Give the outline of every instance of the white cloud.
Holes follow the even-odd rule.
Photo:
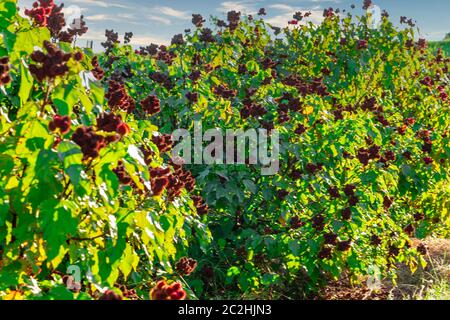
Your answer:
[[[293,11],[295,10],[294,7],[291,6],[286,4],[276,3],[278,4],[269,5],[268,8],[279,10],[286,11]]]
[[[121,20],[117,17],[119,16],[113,16],[105,14],[97,14],[95,15],[86,16],[84,20],[97,22],[100,21],[119,21]]]
[[[131,44],[137,46],[144,46],[148,45],[152,43],[168,45],[170,44],[170,40],[162,38],[157,36],[149,35],[144,35],[142,36],[133,36],[132,41],[131,39]],[[106,40],[105,33],[106,32],[95,31],[89,30],[87,34],[83,35],[80,40],[93,40],[99,42],[97,43],[102,42]],[[83,44],[82,41],[81,44]]]
[[[179,10],[166,6],[159,6],[153,8],[152,11],[155,11],[164,15],[180,19],[188,19],[191,17],[190,16],[189,12]]]
[[[266,22],[275,26],[284,27],[288,25],[288,21],[292,20],[295,12],[299,11],[303,13],[310,11],[311,15],[307,18],[299,22],[299,24],[304,24],[307,22],[312,22],[319,25],[323,20],[323,10],[321,10],[319,6],[315,6],[310,9],[295,7],[286,4],[278,3],[269,6],[270,9],[274,9],[281,12],[281,13],[272,17],[266,19]],[[317,0],[313,2],[318,2],[321,0]]]
[[[241,12],[247,14],[252,14],[257,12],[257,10],[254,5],[254,0],[252,4],[250,1],[226,1],[221,3],[219,8],[217,10],[221,12],[236,11]]]
[[[169,25],[171,24],[171,20],[163,17],[151,14],[146,17],[150,20],[161,23],[165,25]]]
[[[131,43],[133,45],[145,46],[150,44],[153,43],[161,45],[169,45],[170,43],[171,42],[167,39],[162,38],[155,36],[137,36],[132,38]]]
[[[71,3],[76,4],[83,4],[88,5],[97,6],[105,8],[113,7],[120,8],[130,8],[127,6],[122,4],[112,3],[104,1],[98,0],[72,0],[71,1],[67,1],[70,5]]]

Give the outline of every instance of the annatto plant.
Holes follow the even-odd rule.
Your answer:
[[[435,55],[429,51],[425,40],[416,38],[413,21],[402,18],[406,28],[395,28],[386,11],[378,28],[369,27],[369,16],[358,17],[331,8],[324,10],[324,21],[318,25],[308,22],[309,12],[296,12],[286,28],[280,29],[264,22],[262,9],[259,17],[245,16],[233,11],[228,13],[226,21],[213,19],[214,31],[207,27],[201,15],[193,14],[194,29],[175,36],[170,46],[149,45],[136,51],[129,45],[120,46],[118,34],[107,30],[106,52],[99,59],[106,76],[104,83],[112,90],[119,82],[137,103],[133,112],[136,116],[149,117],[167,134],[178,128],[192,129],[194,121],[201,120],[203,128],[238,129],[260,128],[277,129],[281,134],[281,169],[275,176],[261,176],[259,166],[239,165],[192,166],[192,170],[210,208],[208,220],[214,241],[207,256],[202,255],[191,245],[190,256],[198,259],[201,280],[194,278],[190,283],[198,293],[232,296],[235,290],[271,297],[278,292],[290,293],[289,297],[298,297],[306,289],[315,289],[326,280],[347,276],[355,282],[377,269],[381,276],[394,276],[397,265],[402,262],[414,270],[425,261],[426,247],[412,247],[412,239],[430,236],[448,236],[449,226],[449,98],[449,61],[440,50]],[[365,1],[364,8],[370,7],[370,1]]]
[[[110,90],[105,92],[99,80],[103,77],[103,72],[92,52],[75,47],[71,42],[88,30],[82,22],[79,29],[64,29],[65,23],[62,7],[50,1],[37,1],[30,10],[25,11],[26,17],[19,16],[16,0],[7,0],[0,3],[0,203],[0,297],[6,299],[149,299],[163,294],[150,295],[151,290],[161,278],[175,280],[182,279],[174,267],[178,260],[187,255],[189,245],[206,250],[210,235],[195,206],[195,181],[185,168],[172,165],[163,154],[170,150],[171,144],[148,119],[139,118],[133,113],[134,101],[122,84],[111,81]],[[171,299],[183,299],[194,294],[179,284],[163,288]],[[98,81],[91,81],[90,70]],[[204,215],[205,207],[199,212]]]

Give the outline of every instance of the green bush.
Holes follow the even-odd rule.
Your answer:
[[[74,297],[97,297],[99,288],[135,284],[140,298],[149,298],[146,293],[159,277],[185,280],[171,268],[176,259],[186,255],[198,261],[198,268],[185,282],[190,294],[203,298],[248,296],[299,298],[329,281],[347,276],[356,283],[375,270],[382,276],[394,277],[397,263],[406,263],[413,271],[424,262],[425,247],[413,248],[411,239],[449,235],[449,137],[448,60],[442,52],[432,53],[425,40],[415,41],[413,28],[396,29],[386,15],[378,29],[368,27],[367,18],[325,10],[323,24],[313,25],[299,12],[284,30],[271,26],[260,17],[249,17],[230,11],[225,22],[213,18],[214,31],[206,27],[201,16],[193,15],[194,30],[175,36],[170,47],[152,45],[138,50],[127,44],[120,46],[117,33],[107,31],[106,50],[98,59],[105,76],[101,83],[93,82],[86,91],[78,72],[95,69],[91,53],[86,51],[82,61],[69,60],[70,72],[52,81],[38,81],[29,74],[30,56],[35,45],[39,46],[51,36],[46,28],[33,28],[10,7],[2,4],[1,13],[9,23],[2,23],[1,56],[9,55],[13,80],[2,93],[0,209],[1,244],[3,252],[0,287],[4,296],[18,293],[41,298],[48,294],[36,293],[41,286],[50,291],[49,297],[60,297],[67,293],[55,271],[64,272],[68,265],[78,265],[92,273],[81,293]],[[280,134],[280,171],[274,176],[263,176],[259,165],[185,165],[195,177],[198,189],[211,210],[202,221],[207,208],[198,197],[191,197],[186,190],[173,200],[174,191],[156,183],[160,173],[148,169],[170,164],[170,135],[178,127],[193,131],[194,121],[201,121],[204,129],[276,129]],[[61,134],[62,142],[54,148],[56,135],[48,126],[54,114],[70,116],[73,129],[93,125],[95,134],[107,138],[112,135],[98,130],[95,119],[106,110],[119,114],[127,125],[120,128],[121,139],[107,144],[94,159],[71,140],[82,140]],[[80,51],[61,41],[58,46],[67,53]],[[63,119],[55,118],[54,125],[64,131]],[[153,138],[158,129],[165,135]],[[190,181],[188,172],[180,180]],[[83,137],[93,133],[77,132]],[[180,169],[172,165],[174,175]]]

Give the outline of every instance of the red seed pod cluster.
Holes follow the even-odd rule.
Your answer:
[[[439,86],[437,89],[439,93],[440,98],[444,101],[448,100],[449,97],[444,86]]]
[[[219,86],[213,88],[213,93],[224,98],[225,99],[231,99],[235,97],[236,97],[237,93],[236,90],[234,90],[230,89],[223,85],[219,85]]]
[[[134,111],[135,107],[135,102],[132,97],[128,95],[124,84],[113,80],[109,81],[109,87],[108,92],[105,96],[112,110],[116,110],[119,109],[124,110],[130,113]]]
[[[174,35],[171,41],[171,44],[174,45],[183,45],[184,43],[184,39],[182,34],[176,34],[178,35]]]
[[[149,55],[152,56],[156,54],[157,54],[158,50],[158,45],[153,43],[148,46],[144,47],[140,47],[140,49],[136,51],[137,54],[145,56]]]
[[[338,188],[334,186],[330,186],[328,189],[328,192],[330,196],[330,198],[335,199],[341,198],[340,197],[339,189]]]
[[[380,237],[376,235],[372,235],[370,239],[370,242],[372,246],[377,246],[381,245],[382,241]]]
[[[352,207],[359,203],[359,199],[356,194],[355,192],[357,187],[351,184],[349,184],[345,186],[344,191],[344,192],[349,199],[349,205]]]
[[[130,133],[130,128],[126,123],[122,121],[122,117],[119,115],[115,115],[112,113],[103,113],[96,119],[97,123],[97,127],[99,130],[111,133],[115,132],[118,135],[106,138],[107,143],[111,143],[119,140],[121,136],[124,136]]]
[[[174,51],[167,51],[167,47],[163,45],[162,45],[158,48],[160,49],[157,54],[156,56],[156,60],[162,61],[166,63],[168,66],[172,65],[174,60],[176,57],[176,55]]]
[[[187,257],[183,257],[177,262],[175,267],[178,273],[184,276],[188,276],[195,271],[196,268],[198,264],[196,260]]]
[[[364,0],[363,6],[363,10],[365,10],[369,9],[372,5],[372,3],[373,5],[372,0]]]
[[[154,169],[150,169],[151,183],[151,187],[153,195],[154,196],[161,196],[169,184],[170,170],[170,168],[152,168]]]
[[[141,106],[144,112],[149,115],[153,115],[158,113],[161,111],[160,102],[160,101],[157,96],[153,95],[152,95],[141,101]]]
[[[36,25],[43,27],[47,26],[49,16],[50,16],[55,5],[53,0],[39,0],[33,3],[33,8],[31,9],[25,9],[25,15],[29,16],[33,21]]]
[[[5,56],[7,57],[4,57],[0,58],[0,86],[6,85],[11,82],[11,78],[9,74],[10,67],[9,62],[9,57]]]
[[[156,72],[154,72],[150,74],[150,78],[154,81],[162,85],[167,89],[171,89],[173,86],[173,85],[169,77],[166,73]]]
[[[59,130],[63,135],[67,134],[70,130],[71,122],[70,118],[67,116],[56,115],[52,118],[54,119],[49,123],[49,127],[50,131],[54,131]]]
[[[173,199],[180,196],[182,189],[186,189],[187,191],[192,192],[195,188],[196,181],[194,177],[190,171],[183,170],[181,166],[174,166],[174,171],[169,177],[169,183],[167,187],[169,199]]]
[[[198,102],[199,96],[197,92],[189,92],[185,95],[186,97],[190,103],[194,104]]]
[[[262,65],[264,69],[274,69],[278,64],[279,63],[275,61],[268,57],[266,57],[261,61],[261,65]]]
[[[383,202],[383,206],[385,210],[389,210],[393,204],[394,203],[394,199],[392,197],[384,196]]]
[[[216,41],[213,34],[212,30],[208,28],[204,28],[203,30],[202,28],[199,36],[199,40],[206,43],[213,43]]]
[[[357,49],[360,50],[368,49],[368,41],[364,39],[360,40],[358,40],[357,45]]]
[[[290,219],[290,225],[291,229],[297,229],[301,228],[304,224],[300,219],[298,216],[295,216]]]
[[[346,241],[342,241],[338,242],[336,246],[338,251],[344,252],[349,250],[351,247],[351,245],[352,241],[350,240]]]
[[[173,139],[172,135],[168,134],[161,134],[163,135],[153,136],[152,138],[152,142],[157,146],[160,153],[164,153],[169,151],[172,149],[173,143]]]
[[[106,290],[99,299],[100,300],[123,300],[123,297],[119,294],[112,290]]]
[[[79,16],[81,17],[77,20],[71,22],[69,21],[72,25],[73,26],[65,31],[61,31],[58,35],[58,39],[63,42],[68,42],[70,43],[74,41],[75,37],[79,37],[87,33],[89,29],[88,28],[85,21],[84,20],[84,16]]]
[[[282,189],[277,191],[277,198],[281,200],[285,200],[286,198],[290,193],[289,191]]]
[[[59,76],[63,76],[70,71],[68,65],[67,67],[67,63],[72,56],[72,54],[64,52],[48,41],[44,41],[44,47],[48,53],[46,54],[41,51],[34,51],[31,56],[31,58],[36,64],[31,64],[29,68],[31,73],[41,82],[47,78],[51,80]]]
[[[324,167],[322,163],[315,164],[311,163],[307,163],[305,168],[308,173],[312,175],[313,175],[322,170],[323,170],[323,166]]]
[[[150,291],[150,296],[152,300],[184,300],[186,297],[186,293],[183,289],[180,283],[174,283],[170,285],[167,284],[166,281],[159,281],[154,288]]]
[[[344,208],[346,209],[342,210],[341,215],[343,220],[346,221],[351,220],[352,217],[352,213],[351,208]]]
[[[196,83],[201,77],[201,72],[199,70],[195,70],[190,73],[189,78],[192,82]]]
[[[124,42],[125,44],[129,44],[131,41],[134,35],[133,32],[126,32],[124,36]]]
[[[79,127],[72,136],[72,140],[78,145],[80,146],[83,153],[85,159],[92,158],[97,158],[102,148],[105,148],[107,144],[105,139],[101,136],[95,133],[94,129],[91,127]]]
[[[207,214],[209,210],[209,208],[207,204],[205,204],[203,198],[200,196],[192,196],[191,199],[192,199],[197,210],[198,215],[203,216]]]
[[[426,165],[430,165],[433,164],[434,161],[433,160],[431,157],[424,157],[424,158],[423,160]]]
[[[241,13],[233,10],[227,13],[227,21],[228,19],[230,31],[233,31],[237,29],[238,28],[241,16]]]
[[[415,232],[415,229],[413,225],[411,224],[408,225],[402,230],[411,237],[413,237]]]
[[[99,64],[98,57],[96,56],[95,55],[92,59],[91,63],[93,67],[93,68],[91,71],[94,77],[98,80],[102,80],[105,74],[103,69],[101,68]]]
[[[333,258],[332,257],[332,248],[328,247],[323,247],[325,248],[322,248],[318,255],[318,258],[322,260],[329,259]]]
[[[105,49],[108,54],[110,51],[115,45],[116,44],[120,43],[118,33],[113,30],[105,30],[106,41],[101,43],[101,44]]]
[[[376,160],[381,158],[381,153],[380,155],[381,147],[374,145],[373,145],[369,147],[371,148],[360,148],[358,151],[356,156],[361,163],[365,166],[369,165],[370,160]]]
[[[206,22],[205,18],[204,20],[202,16],[203,15],[197,14],[192,14],[192,22],[195,26],[199,28],[202,27],[204,22]]]
[[[324,235],[324,243],[330,245],[335,245],[337,241],[338,237],[335,233],[329,232]]]
[[[123,162],[119,162],[117,168],[113,169],[114,174],[115,173],[119,180],[121,184],[125,185],[129,185],[132,183],[132,179],[131,178],[126,171],[124,166]]]
[[[317,231],[322,232],[325,227],[325,218],[323,215],[319,214],[312,218],[312,227]]]
[[[261,128],[262,128],[268,131],[269,135],[271,131],[275,129],[275,125],[273,121],[266,121],[260,120],[260,122]]]
[[[59,35],[62,30],[66,25],[66,22],[64,16],[63,10],[64,4],[59,5],[61,6],[54,5],[49,15],[48,16],[46,25],[47,27],[50,31],[53,38],[58,39]]]
[[[139,300],[139,295],[138,297],[137,293],[135,289],[129,289],[124,285],[117,285],[117,287],[122,293],[123,297],[124,297],[131,300]]]
[[[390,245],[389,248],[389,256],[396,257],[400,254],[400,249],[397,247],[393,245]]]
[[[422,50],[424,50],[428,48],[428,43],[426,39],[419,39],[417,43],[416,44],[417,49]]]
[[[250,105],[246,105],[241,109],[240,114],[242,119],[246,119],[250,117],[261,117],[267,114],[267,110],[262,105],[256,104],[248,104]]]
[[[331,18],[334,17],[334,9],[330,7],[331,8],[325,9],[324,9],[323,13],[323,17],[327,18]]]
[[[422,255],[427,255],[428,251],[428,249],[424,243],[420,243],[417,247],[418,248],[416,248],[418,252]]]
[[[328,90],[326,86],[323,82],[323,77],[316,78],[309,82],[304,81],[297,75],[290,75],[281,81],[282,83],[288,86],[292,86],[296,88],[301,95],[304,96],[315,94],[322,96],[329,96]]]

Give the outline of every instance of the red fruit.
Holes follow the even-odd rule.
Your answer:
[[[169,179],[166,177],[159,177],[155,179],[152,179],[151,183],[152,193],[153,191],[153,196],[161,196],[168,185],[169,183]]]
[[[74,58],[76,61],[81,61],[83,58],[84,57],[82,52],[79,51],[75,53]]]
[[[426,165],[431,165],[433,163],[433,159],[429,157],[426,157],[423,159]]]
[[[53,132],[54,131],[58,128],[56,126],[54,122],[55,121],[53,121],[49,123],[49,130]]]
[[[348,196],[350,196],[348,197],[354,196],[356,188],[356,186],[352,184],[348,184],[350,185],[346,185],[344,189],[344,193]]]
[[[103,294],[99,299],[100,300],[123,300],[123,297],[115,292],[111,290],[106,290]]]
[[[131,130],[130,130],[129,126],[125,123],[121,123],[117,128],[117,133],[122,136],[124,136],[130,133]]]
[[[342,219],[345,220],[350,220],[352,217],[352,213],[351,208],[347,208],[343,210],[341,214],[342,215]]]
[[[182,275],[188,276],[189,275],[196,269],[197,265],[197,261],[193,259],[185,257],[182,257],[177,263],[175,267],[178,272]]]
[[[173,285],[169,285],[164,281],[159,281],[154,288],[150,291],[150,296],[152,300],[184,300],[186,297],[186,293],[182,288],[181,284],[177,283],[171,284]]]
[[[359,40],[357,44],[357,49],[360,50],[367,49],[368,47],[368,41],[366,40]]]
[[[348,251],[351,247],[351,240],[347,240],[349,241],[342,241],[338,242],[337,247],[338,251],[345,252],[343,251]]]

